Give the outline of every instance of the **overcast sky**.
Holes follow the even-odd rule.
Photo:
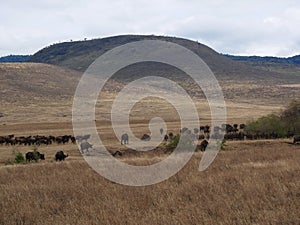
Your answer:
[[[198,0],[90,0],[1,0],[0,5],[0,56],[12,54],[31,54],[48,45],[62,41],[90,39],[125,34],[149,34],[175,36],[196,40],[211,47],[219,52],[240,55],[256,55],[291,56],[300,53],[300,1],[296,0],[211,0],[204,1]]]

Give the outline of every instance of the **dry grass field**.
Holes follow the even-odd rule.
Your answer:
[[[46,155],[46,160],[38,163],[31,163],[19,165],[13,164],[14,152],[26,153],[34,148],[30,146],[0,146],[0,224],[7,225],[19,224],[38,225],[78,224],[82,225],[95,224],[300,224],[300,146],[290,144],[291,140],[263,140],[259,141],[228,141],[225,150],[221,151],[211,166],[203,172],[199,172],[198,168],[202,153],[197,151],[191,160],[178,174],[159,184],[143,187],[130,187],[112,183],[99,175],[89,167],[80,154],[76,145],[71,144],[59,145],[39,146],[38,150]],[[59,135],[72,134],[72,98],[80,76],[78,72],[44,64],[27,63],[23,64],[0,64],[0,135],[16,134],[14,136],[33,135]],[[237,80],[231,81],[227,79],[219,81],[225,96],[227,111],[227,119],[229,123],[244,123],[270,113],[280,111],[291,99],[300,97],[299,84]],[[131,128],[138,138],[148,131],[148,122],[153,115],[162,117],[167,121],[168,131],[178,133],[179,125],[178,117],[172,107],[165,102],[157,99],[146,99],[134,107],[131,113]],[[103,92],[104,101],[98,103],[96,107],[96,123],[99,131],[111,151],[124,150],[112,132],[110,121],[110,109],[115,93]],[[125,154],[117,159],[132,164],[150,164],[167,157],[162,151],[155,154]],[[197,107],[202,125],[209,124],[210,118],[209,108],[205,100],[195,96],[193,99]],[[70,156],[63,162],[54,162],[55,151],[63,150]],[[122,85],[116,82],[111,86],[120,88]],[[159,109],[158,115],[155,109]]]
[[[178,174],[163,182],[155,185],[143,187],[129,187],[113,183],[100,176],[90,168],[71,145],[66,147],[68,152],[73,155],[64,162],[58,163],[48,159],[44,162],[21,165],[9,165],[0,167],[0,215],[0,224],[6,225],[11,224],[107,224],[299,224],[300,196],[300,146],[288,144],[289,140],[278,140],[274,141],[227,142],[226,150],[220,152],[212,165],[206,171],[202,172],[197,171],[202,152],[195,153],[192,159]],[[125,158],[121,160],[133,162],[132,158]],[[51,150],[46,150],[46,156],[50,156]]]

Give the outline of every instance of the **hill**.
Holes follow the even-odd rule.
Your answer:
[[[6,56],[0,57],[0,62],[24,62],[28,60],[30,56],[31,55],[10,55]]]
[[[179,44],[189,49],[201,57],[208,65],[212,70],[218,79],[225,80],[245,80],[260,81],[262,80],[277,81],[289,83],[294,83],[295,81],[295,77],[289,75],[288,73],[283,76],[275,71],[270,71],[263,68],[249,66],[249,65],[242,62],[236,61],[229,58],[218,53],[212,49],[200,43],[181,38],[149,35],[124,35],[118,36],[84,41],[66,42],[52,45],[39,51],[29,58],[28,62],[38,62],[52,64],[79,71],[85,71],[90,64],[99,56],[109,50],[117,46],[136,41],[147,40],[157,40],[168,41]],[[166,68],[156,65],[157,72],[164,74],[168,77],[168,71]],[[139,68],[145,76],[149,70],[144,67]],[[128,74],[124,74],[121,78],[128,78]],[[175,75],[173,70],[172,76],[177,76]],[[181,75],[178,75],[180,79],[182,80]],[[297,81],[299,77],[296,77]]]

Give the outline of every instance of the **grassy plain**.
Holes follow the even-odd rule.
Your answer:
[[[261,141],[228,141],[224,151],[220,152],[211,166],[203,172],[199,172],[198,168],[202,153],[197,151],[191,160],[178,174],[159,184],[143,187],[129,187],[110,182],[91,169],[81,156],[75,144],[39,146],[39,151],[45,153],[46,161],[21,165],[12,164],[14,156],[13,152],[19,151],[23,153],[33,149],[27,146],[0,146],[0,224],[6,225],[15,224],[73,224],[238,224],[300,224],[299,212],[300,208],[300,146],[290,144],[291,140],[263,140]],[[0,135],[14,134],[18,136],[29,135],[57,135],[72,134],[72,97],[81,74],[49,65],[31,64],[0,64],[1,77],[0,90],[1,94],[0,123]],[[288,84],[269,82],[232,81],[224,80],[219,82],[223,89],[227,108],[227,119],[229,123],[243,123],[269,113],[279,111],[293,98],[299,98],[299,83]],[[146,99],[134,107],[131,114],[131,124],[133,132],[139,137],[148,131],[148,121],[154,116],[160,116],[167,121],[168,130],[178,134],[179,126],[179,117],[169,104],[158,99]],[[105,101],[99,102],[96,107],[96,123],[98,129],[110,150],[124,149],[112,132],[110,121],[110,108],[115,94],[106,92],[103,95]],[[139,155],[125,154],[117,159],[132,164],[150,164],[167,157],[163,152],[157,154]],[[209,108],[206,101],[200,98],[194,97],[202,125],[209,124],[210,118]],[[59,150],[63,150],[70,155],[64,162],[54,162],[54,153]],[[55,73],[59,78],[52,77]],[[155,109],[161,109],[157,113]]]
[[[226,150],[220,152],[212,165],[202,173],[197,170],[202,153],[200,152],[195,153],[191,161],[176,175],[165,181],[155,185],[143,187],[130,187],[112,183],[99,175],[89,167],[79,155],[73,145],[66,146],[67,152],[73,155],[64,162],[58,163],[48,158],[45,162],[22,165],[8,165],[0,167],[0,214],[0,224],[119,224],[299,224],[300,194],[300,183],[299,179],[300,167],[300,147],[289,144],[289,140],[278,140],[274,141],[227,142]],[[45,149],[46,157],[50,158],[55,149],[51,147]],[[130,163],[134,163],[136,159],[124,156],[121,160]],[[138,158],[148,163],[155,159]],[[4,153],[1,149],[1,158]]]

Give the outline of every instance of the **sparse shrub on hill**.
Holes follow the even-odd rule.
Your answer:
[[[182,136],[179,134],[178,134],[171,138],[168,144],[167,144],[165,149],[173,151],[178,145],[178,148],[182,148],[182,150],[191,150],[195,148],[195,144],[194,143],[188,134],[182,134]],[[179,146],[179,141],[181,137],[181,142]]]

